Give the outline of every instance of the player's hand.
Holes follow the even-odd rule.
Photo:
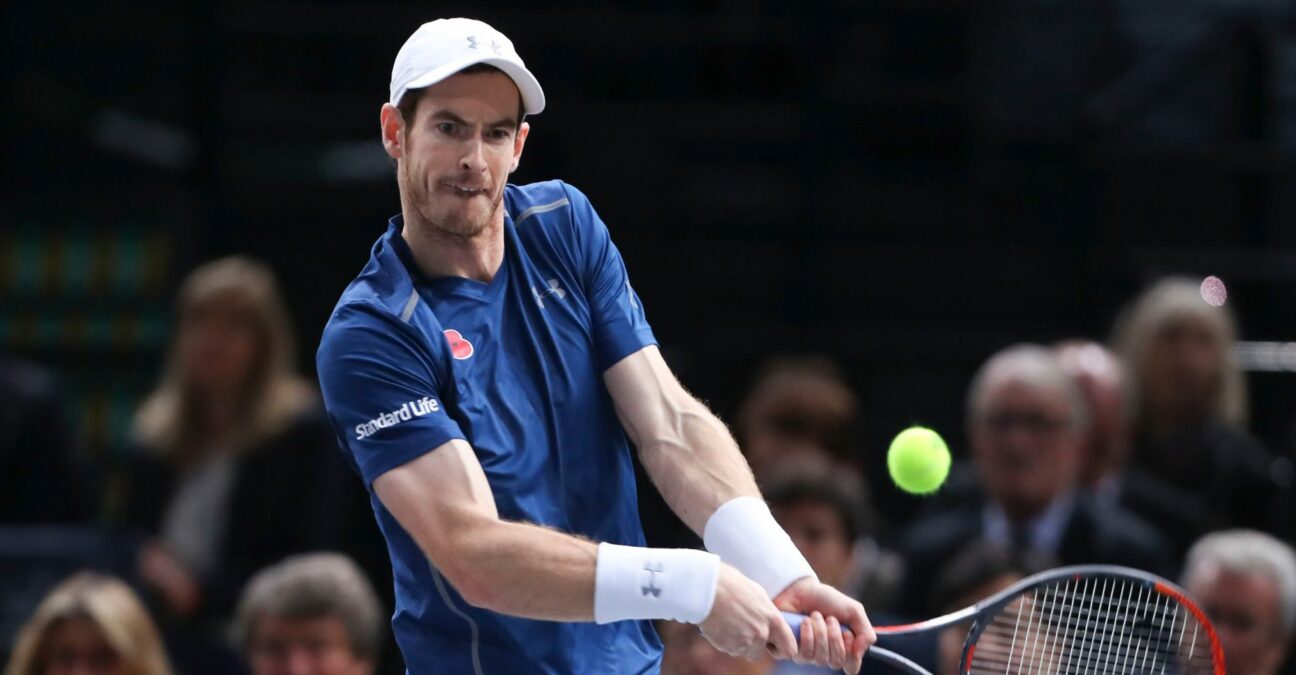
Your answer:
[[[784,659],[793,658],[798,652],[795,637],[780,613],[762,587],[729,565],[721,563],[715,598],[710,614],[699,626],[702,633],[715,648],[729,655],[755,660],[762,658],[767,652],[777,658]]]
[[[841,668],[852,674],[859,673],[864,652],[876,641],[876,635],[861,603],[826,585],[807,577],[792,584],[774,599],[774,603],[780,610],[804,614],[810,617],[802,623],[800,650],[793,658],[797,663],[812,663],[833,668]],[[849,628],[850,634],[843,635],[842,626]]]

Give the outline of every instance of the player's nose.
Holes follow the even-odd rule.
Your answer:
[[[472,172],[483,172],[486,168],[485,145],[481,138],[473,138],[466,143],[461,160],[461,166],[464,170]]]

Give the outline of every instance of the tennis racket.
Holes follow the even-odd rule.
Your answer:
[[[937,631],[958,623],[972,621],[963,648],[958,675],[1226,675],[1224,655],[1216,632],[1199,606],[1179,586],[1154,575],[1125,567],[1088,565],[1057,568],[1027,578],[977,604],[938,618],[911,624],[874,627],[882,644],[886,636]],[[915,675],[932,675],[929,671],[898,654],[875,645],[865,655]],[[804,615],[783,613],[797,636]]]

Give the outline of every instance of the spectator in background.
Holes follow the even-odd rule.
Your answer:
[[[927,586],[953,554],[979,539],[1020,554],[1043,554],[1055,557],[1063,564],[1105,563],[1121,564],[1164,574],[1170,570],[1169,552],[1160,535],[1133,515],[1118,508],[1101,508],[1079,486],[1080,453],[1090,422],[1083,396],[1049,349],[1035,345],[1016,345],[994,355],[978,372],[969,391],[967,432],[981,490],[981,500],[921,519],[907,530],[899,546],[906,562],[906,579],[900,600],[911,615],[931,615]]]
[[[167,639],[181,668],[193,672],[214,672],[211,635],[231,613],[239,590],[254,571],[293,553],[335,546],[336,507],[345,502],[351,485],[313,388],[294,372],[293,338],[286,311],[269,268],[245,258],[233,257],[207,263],[184,281],[178,299],[177,331],[162,380],[136,414],[133,432],[139,448],[129,470],[125,518],[148,537],[138,556],[138,572],[145,587],[161,600],[169,621]]]
[[[1208,534],[1193,546],[1188,556],[1182,578],[1185,589],[1199,602],[1218,632],[1224,650],[1228,672],[1250,675],[1276,675],[1289,653],[1296,630],[1296,559],[1290,547],[1269,535],[1249,530],[1230,530]]]
[[[1126,376],[1124,366],[1114,354],[1098,343],[1072,339],[1054,347],[1059,363],[1074,380],[1087,404],[1091,422],[1081,451],[1080,482],[1090,490],[1096,502],[1104,506],[1120,506],[1144,519],[1162,532],[1173,546],[1176,559],[1181,557],[1211,523],[1211,515],[1202,502],[1160,478],[1137,467],[1128,466],[1131,443]]]
[[[258,573],[244,590],[237,612],[236,636],[250,664],[252,675],[372,675],[382,648],[385,618],[375,592],[358,567],[347,557],[337,554],[316,553],[291,557]]]
[[[775,516],[822,581],[851,595],[865,604],[873,614],[889,610],[894,604],[902,574],[902,563],[898,555],[881,547],[871,535],[873,516],[868,506],[866,486],[858,473],[826,463],[806,460],[785,468],[767,482],[763,489],[765,499]]]
[[[790,457],[811,456],[859,466],[853,452],[852,441],[856,428],[859,404],[856,396],[845,384],[834,366],[823,358],[779,359],[767,365],[738,411],[737,422],[738,439],[758,481],[765,481],[775,470],[778,463]]]
[[[87,521],[93,514],[95,499],[88,488],[84,469],[80,464],[70,427],[64,420],[62,394],[52,374],[40,366],[0,353],[0,524],[11,525],[66,524]]]
[[[1247,394],[1244,379],[1232,353],[1237,333],[1234,317],[1227,308],[1211,306],[1203,300],[1198,283],[1185,278],[1165,278],[1137,297],[1122,313],[1114,333],[1115,346],[1130,369],[1135,451],[1133,461],[1190,493],[1201,497],[1222,522],[1286,533],[1292,472],[1290,462],[1273,458],[1247,431]]]
[[[936,578],[932,594],[932,604],[938,614],[947,614],[972,605],[1010,586],[1024,578],[1055,566],[1051,558],[1031,555],[1014,556],[1004,548],[977,541],[954,556]],[[964,644],[970,625],[966,622],[951,626],[941,631],[938,638],[936,675],[955,675],[958,671]]]
[[[171,670],[156,627],[141,602],[125,584],[113,578],[89,573],[80,573],[61,583],[38,606],[33,616],[19,632],[13,654],[5,670],[5,675],[171,675]]]

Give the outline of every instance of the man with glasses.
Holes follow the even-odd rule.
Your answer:
[[[979,488],[976,500],[919,521],[907,531],[900,545],[908,564],[902,601],[915,613],[928,612],[926,587],[945,563],[974,541],[989,542],[1021,555],[1042,553],[1064,564],[1100,563],[1125,565],[1163,574],[1170,572],[1168,549],[1157,531],[1118,507],[1098,505],[1081,487],[1079,476],[1081,450],[1091,420],[1083,396],[1052,351],[1037,345],[1016,345],[993,355],[976,375],[969,390],[966,431]]]

